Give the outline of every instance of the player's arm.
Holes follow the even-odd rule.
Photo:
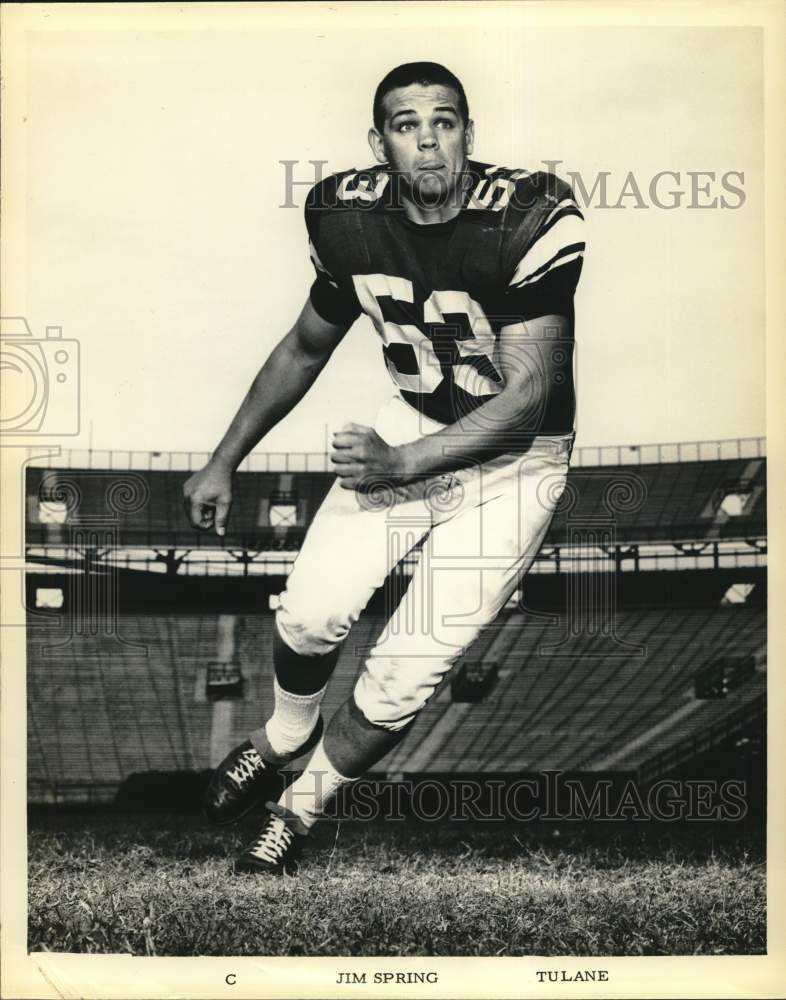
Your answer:
[[[500,454],[526,451],[534,436],[542,431],[544,415],[552,410],[552,394],[560,394],[570,375],[572,352],[566,349],[573,339],[573,316],[549,315],[504,326],[500,332],[496,363],[505,382],[500,392],[455,423],[397,449],[403,480],[407,481],[436,473],[452,471],[477,461],[485,461]],[[561,350],[552,349],[555,342],[560,344]]]
[[[523,452],[541,428],[543,415],[548,412],[551,394],[560,391],[568,376],[566,369],[571,363],[571,351],[550,349],[555,341],[566,346],[573,338],[573,316],[552,314],[509,324],[500,330],[497,361],[505,385],[499,393],[455,423],[410,443],[395,447],[387,445],[371,428],[350,424],[335,436],[331,459],[343,486],[350,488],[362,487],[364,477],[389,475],[392,481],[402,483],[464,467],[509,452]]]
[[[232,496],[232,475],[243,459],[258,443],[303,397],[314,382],[351,325],[351,321],[330,322],[320,316],[309,298],[293,327],[278,344],[260,369],[238,411],[207,465],[188,479],[184,486],[184,505],[193,527],[204,529],[215,527],[218,534],[223,536]]]

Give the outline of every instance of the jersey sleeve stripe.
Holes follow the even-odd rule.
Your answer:
[[[578,244],[573,247],[565,248],[559,252],[559,254],[536,272],[512,287],[520,288],[529,286],[543,278],[547,274],[568,263],[583,257],[584,248],[583,244]]]
[[[583,219],[583,217],[573,197],[567,197],[556,204],[544,221],[542,231],[548,229],[555,220],[564,213],[575,215]]]
[[[327,279],[334,287],[338,287],[337,283],[322,262],[312,241],[310,239],[309,244],[309,252],[313,264],[318,273],[324,275]]]
[[[561,209],[559,213],[553,212],[541,229],[539,233],[538,240],[540,240],[566,217],[571,217],[577,219],[578,223],[583,225],[584,218],[576,206]]]
[[[584,250],[584,236],[583,219],[576,212],[568,210],[565,214],[558,218],[535,242],[527,251],[519,263],[509,283],[509,287],[518,287],[547,272],[567,251]]]

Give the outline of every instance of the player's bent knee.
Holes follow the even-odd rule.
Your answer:
[[[397,732],[409,726],[425,703],[424,699],[414,693],[410,695],[383,684],[365,670],[359,678],[354,689],[354,698],[358,707],[370,724],[393,732]]]
[[[350,617],[315,612],[307,614],[296,614],[282,604],[276,615],[276,624],[282,640],[296,653],[303,656],[320,656],[329,653],[345,639],[349,632],[352,624]]]

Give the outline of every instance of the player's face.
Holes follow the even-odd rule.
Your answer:
[[[369,131],[369,141],[378,162],[388,162],[391,168],[399,174],[412,197],[423,206],[443,203],[451,197],[465,168],[467,156],[472,153],[473,125],[471,121],[465,126],[459,112],[458,97],[453,88],[436,85],[413,85],[392,90],[384,98],[385,117],[382,133],[373,128]]]

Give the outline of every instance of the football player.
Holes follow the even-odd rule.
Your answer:
[[[568,185],[549,173],[499,167],[471,160],[475,132],[463,86],[451,71],[435,63],[410,63],[388,72],[376,91],[369,140],[376,166],[332,175],[311,189],[304,214],[316,276],[299,317],[265,362],[210,462],[184,485],[185,507],[194,526],[224,535],[232,497],[232,475],[244,457],[302,399],[356,319],[365,312],[379,337],[394,391],[371,427],[350,423],[334,436],[330,458],[337,477],[308,530],[275,616],[273,714],[215,770],[205,801],[207,816],[217,823],[230,823],[278,793],[284,768],[298,756],[312,752],[304,771],[270,808],[268,823],[235,863],[235,871],[277,873],[292,871],[310,830],[339,788],[371,770],[404,736],[456,659],[498,614],[535,558],[564,485],[573,441],[574,296],[584,252],[583,219]],[[422,547],[410,585],[369,655],[351,696],[324,727],[319,707],[343,643],[370,598],[396,564],[419,543]]]

